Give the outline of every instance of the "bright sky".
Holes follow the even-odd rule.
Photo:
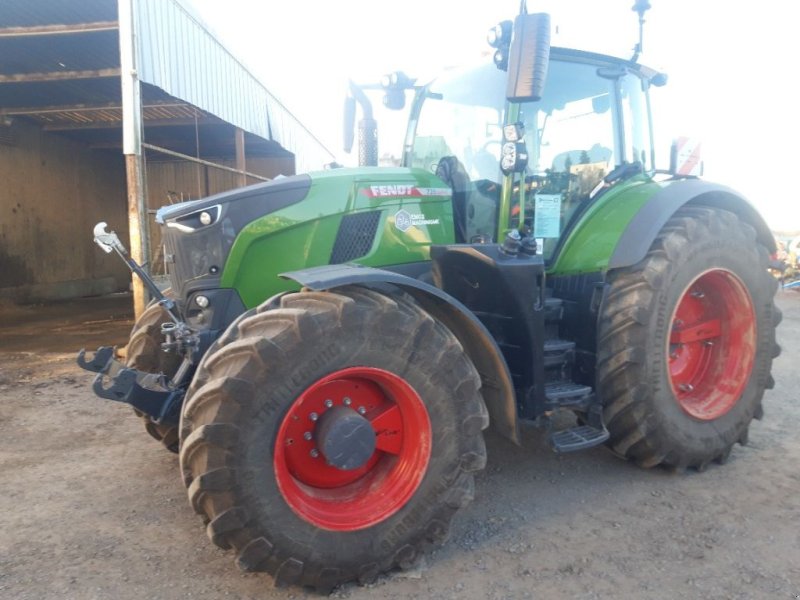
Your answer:
[[[749,0],[650,0],[653,7],[646,16],[643,63],[669,73],[669,84],[653,90],[658,166],[667,168],[670,139],[681,134],[702,139],[706,178],[739,190],[758,207],[775,230],[800,230],[800,198],[792,172],[800,167],[800,120],[796,109],[796,68],[790,69],[789,60],[800,56],[800,36],[796,31],[796,14],[784,8],[795,3],[759,3]],[[502,19],[512,19],[519,9],[519,0],[294,0],[189,0],[220,38],[305,125],[347,165],[354,160],[342,152],[342,106],[348,77],[360,82],[377,82],[382,74],[398,69],[425,81],[447,67],[476,61],[488,48],[485,31]],[[630,0],[528,0],[529,12],[549,11],[555,27],[552,44],[628,57],[637,38],[637,20]],[[380,110],[377,114],[382,150],[400,154],[399,114]]]

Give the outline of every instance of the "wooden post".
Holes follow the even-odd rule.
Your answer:
[[[246,170],[246,161],[245,146],[244,131],[240,128],[235,128],[235,148],[236,168],[240,173],[238,180],[239,186],[242,187],[247,185],[247,177],[244,173]]]
[[[126,166],[128,218],[131,258],[148,270],[145,265],[149,256],[149,241],[145,193],[142,148],[142,116],[141,89],[137,71],[136,58],[136,39],[134,11],[134,0],[118,0],[121,87],[123,122],[123,150]],[[146,288],[135,274],[132,278],[134,313],[137,318],[144,312],[148,299]]]
[[[127,187],[128,211],[128,220],[131,257],[139,264],[143,266],[146,261],[147,233],[147,226],[146,219],[143,223],[142,215],[146,215],[146,211],[142,206],[144,202],[144,186],[141,155],[127,154],[125,156]],[[144,311],[149,299],[146,288],[138,276],[132,275],[133,300],[135,317],[138,318]]]

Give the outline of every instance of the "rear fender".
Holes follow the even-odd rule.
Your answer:
[[[486,328],[469,309],[456,299],[439,289],[422,281],[394,272],[355,265],[330,265],[286,273],[280,276],[294,281],[306,288],[317,291],[325,291],[348,285],[358,285],[377,288],[386,284],[394,285],[411,295],[426,311],[443,324],[455,335],[480,374],[482,382],[482,394],[489,412],[492,426],[503,436],[518,444],[520,440],[513,382],[506,362],[494,339]]]
[[[771,254],[776,250],[774,239],[767,224],[751,203],[735,191],[724,186],[697,179],[677,181],[666,186],[655,194],[642,206],[623,231],[610,258],[608,265],[609,269],[621,268],[633,265],[644,259],[653,242],[667,221],[684,205],[695,204],[725,209],[735,213],[746,222],[755,228],[758,241],[766,247]]]

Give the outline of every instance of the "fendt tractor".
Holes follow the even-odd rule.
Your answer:
[[[776,283],[766,270],[775,240],[757,211],[738,193],[673,167],[655,169],[649,90],[666,82],[665,75],[631,60],[550,46],[549,16],[523,11],[490,31],[495,59],[420,85],[399,73],[385,79],[385,105],[399,106],[414,92],[401,167],[376,167],[376,133],[366,92],[354,84],[344,112],[352,143],[355,111],[361,105],[359,150],[363,165],[292,176],[162,208],[157,213],[168,257],[171,288],[163,294],[103,222],[94,229],[95,241],[107,252],[116,251],[145,282],[154,300],[137,320],[126,348],[103,347],[78,362],[97,374],[93,388],[100,397],[131,404],[152,435],[178,454],[191,505],[201,515],[213,543],[234,551],[239,568],[267,572],[277,581],[327,590],[350,580],[368,581],[393,568],[412,566],[425,549],[446,540],[451,519],[474,495],[474,475],[487,464],[483,430],[489,426],[515,444],[531,424],[544,428],[556,453],[603,445],[643,467],[704,470],[711,462],[724,463],[736,443],[746,444],[751,420],[762,416],[762,395],[774,384],[770,374],[780,313],[773,303]],[[647,1],[637,0],[640,24]]]

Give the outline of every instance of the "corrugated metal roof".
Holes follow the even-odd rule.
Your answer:
[[[0,74],[7,75],[25,73],[32,73],[94,70],[119,67],[120,63],[118,31],[114,30],[49,36],[44,44],[41,36],[19,37],[0,37]],[[4,22],[1,14],[0,21]]]
[[[117,21],[117,2],[113,0],[2,0],[0,11],[0,20],[4,27],[26,27],[39,25],[62,24],[73,24],[102,21]]]
[[[72,81],[68,80],[56,82],[20,82],[0,85],[0,108],[33,107],[43,107],[57,105],[67,106],[107,104],[113,102],[120,103],[120,80],[116,77],[78,80]]]
[[[333,156],[213,35],[191,9],[178,0],[137,0],[134,4],[137,16],[139,77],[143,81],[158,86],[173,96],[181,98],[245,130],[265,138],[274,140],[295,154],[298,172],[321,168],[323,164],[333,160]]]
[[[118,77],[78,80],[57,81],[57,93],[54,94],[53,82],[32,82],[3,85],[0,104],[0,112],[13,114],[25,114],[42,109],[53,109],[49,112],[59,112],[56,107],[93,107],[120,106],[121,100],[120,83]],[[154,86],[144,85],[142,89],[143,104],[174,104],[181,102]],[[14,113],[16,107],[24,107],[26,113]]]
[[[216,38],[191,7],[178,0],[133,0],[138,36],[138,69],[140,80],[163,91],[148,86],[151,99],[175,103],[176,97],[265,140],[273,140],[295,155],[297,172],[317,169],[334,157]],[[0,36],[0,76],[40,73],[80,72],[83,78],[54,81],[19,81],[0,83],[0,108],[88,105],[115,106],[120,103],[120,82],[118,77],[89,78],[88,72],[118,68],[120,63],[118,30],[74,32],[67,35],[20,35]],[[109,23],[113,26],[118,17],[118,0],[0,0],[0,28]],[[79,123],[88,118],[104,124],[114,121],[118,114],[115,110],[101,110],[94,113],[82,111],[32,117],[46,123],[70,122]],[[172,118],[187,118],[185,114],[172,114]],[[151,115],[145,110],[145,124]]]

